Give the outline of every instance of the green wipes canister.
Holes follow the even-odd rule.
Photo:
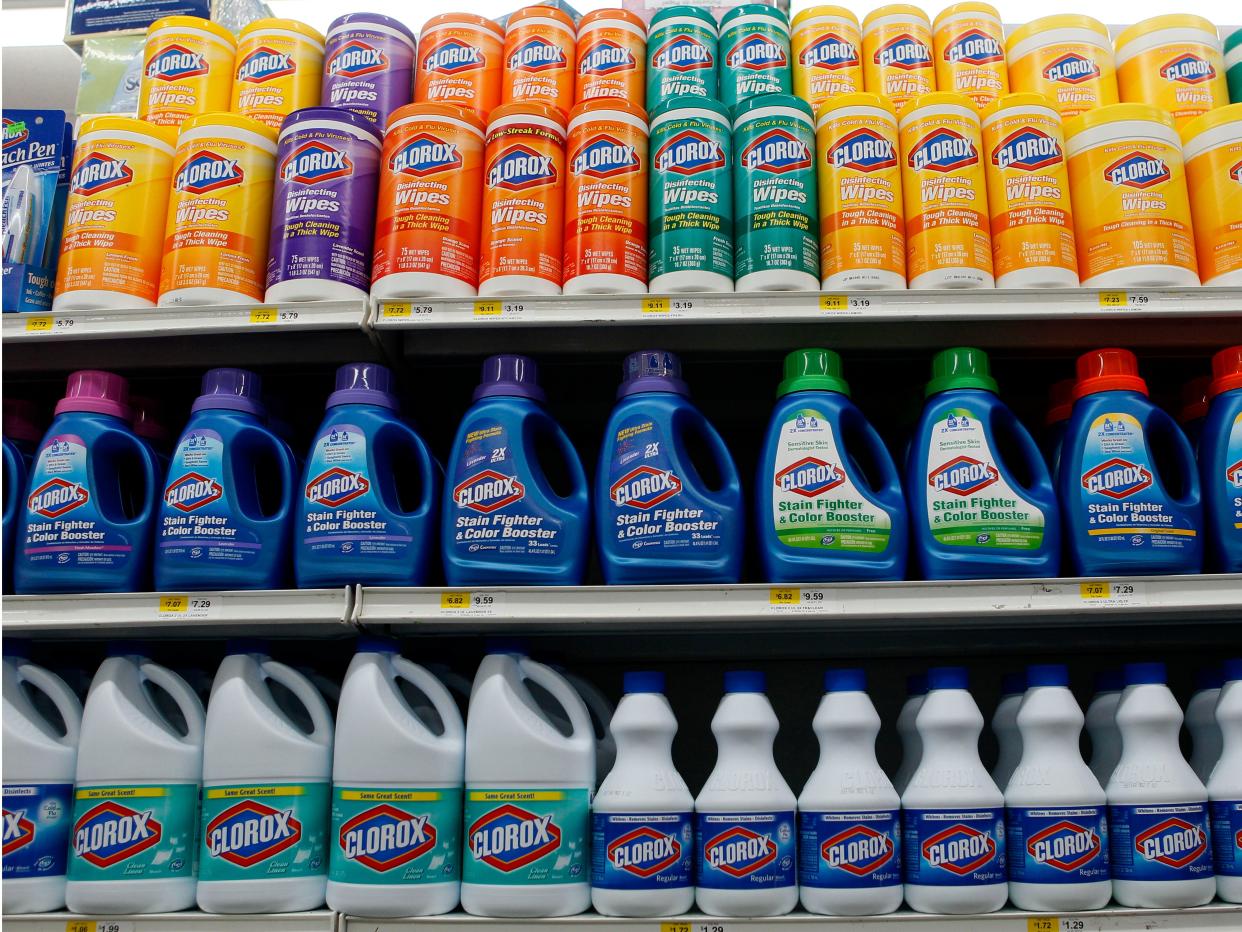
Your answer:
[[[699,7],[680,5],[663,8],[653,16],[648,27],[646,109],[651,112],[671,98],[684,95],[715,98],[718,92],[718,76],[717,53],[718,31],[716,21],[712,15]]]
[[[769,94],[741,101],[734,110],[733,150],[735,154],[734,195],[735,274],[737,291],[774,291],[819,290],[818,220],[813,119],[810,103],[791,94]]]
[[[720,63],[720,98],[727,107],[733,108],[742,101],[763,94],[792,92],[792,80],[789,26],[787,15],[775,7],[753,3],[734,7],[721,20],[718,58]]]
[[[1238,28],[1227,37],[1224,44],[1224,57],[1226,69],[1230,101],[1234,103],[1242,103],[1242,28]]]
[[[733,290],[733,219],[731,168],[733,163],[731,122],[724,106],[712,97],[677,96],[659,105],[650,115],[649,290],[652,294],[690,292],[729,292]]]

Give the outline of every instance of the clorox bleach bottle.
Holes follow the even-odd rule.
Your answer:
[[[1068,667],[1061,665],[1035,665],[1028,667],[1026,692],[1016,718],[1022,741],[1022,759],[1009,780],[1005,795],[1010,899],[1020,910],[1049,911],[1096,909],[1105,906],[1111,897],[1106,797],[1102,787],[1080,755],[1079,742],[1085,718],[1069,687]]]
[[[626,672],[624,679],[624,695],[611,721],[611,731],[617,742],[618,753],[615,765],[600,786],[592,807],[591,898],[595,910],[603,915],[633,917],[677,916],[688,912],[694,904],[693,865],[694,841],[693,820],[694,798],[672,761],[672,745],[678,723],[664,692],[664,674],[655,672]]]
[[[716,763],[695,803],[697,884],[696,899],[698,909],[709,916],[737,917],[777,916],[790,912],[798,902],[796,850],[796,797],[774,762],[773,744],[780,725],[765,692],[765,676],[758,671],[728,671],[725,675],[725,693],[711,722],[718,750]]]
[[[861,669],[836,669],[825,672],[824,693],[812,723],[820,746],[820,759],[798,799],[799,837],[799,886],[801,905],[810,913],[841,916],[865,916],[892,912],[900,906],[903,895],[902,877],[900,803],[898,794],[876,760],[875,743],[882,722],[867,693],[865,674]]]
[[[921,740],[915,724],[918,712],[926,696],[927,690],[927,674],[915,674],[907,677],[907,697],[899,713],[896,723],[896,728],[901,743],[902,755],[898,771],[893,779],[894,787],[899,795],[903,793],[920,762],[922,750]]]
[[[1209,567],[1221,572],[1242,572],[1242,344],[1221,350],[1213,356],[1213,377],[1208,390],[1210,401],[1199,444],[1199,462],[1204,501]]]
[[[74,778],[82,711],[80,700],[59,676],[10,651],[15,646],[10,639],[3,660],[3,732],[2,755],[3,781],[3,904],[6,915],[61,910],[65,905],[66,859],[70,841]],[[57,722],[31,700],[28,690],[42,694],[61,719]]]
[[[1124,667],[1125,688],[1115,716],[1122,740],[1122,754],[1107,786],[1113,894],[1119,904],[1132,907],[1184,908],[1206,904],[1215,894],[1206,789],[1183,756],[1178,743],[1183,714],[1167,684],[1167,671],[1164,663],[1134,663]]]
[[[464,724],[452,695],[430,672],[400,655],[396,640],[363,636],[346,674],[337,713],[333,771],[331,850],[326,902],[334,911],[369,917],[436,915],[452,911],[460,900],[462,795],[465,737]],[[419,705],[413,705],[405,686],[417,692]]]
[[[1121,754],[1121,738],[1116,723],[1116,712],[1124,686],[1124,679],[1119,669],[1110,669],[1097,674],[1095,681],[1095,693],[1086,711],[1086,726],[1090,739],[1092,751],[1089,763],[1090,768],[1102,786],[1106,788]]]
[[[317,908],[324,903],[328,862],[327,840],[334,723],[326,703],[310,681],[294,669],[269,658],[257,643],[233,642],[218,669],[207,710],[203,768],[203,803],[197,903],[203,911],[225,913],[290,912]],[[279,684],[287,701],[279,700],[269,684]]]
[[[1192,739],[1191,767],[1199,778],[1206,784],[1221,754],[1223,737],[1221,730],[1216,720],[1215,709],[1224,681],[1224,673],[1221,667],[1196,670],[1195,690],[1185,709],[1185,722]]]
[[[922,759],[902,797],[904,838],[905,900],[910,909],[924,913],[965,914],[992,912],[1001,909],[1007,900],[1004,797],[980,761],[978,743],[984,719],[968,689],[968,674],[963,667],[937,667],[928,671],[928,692],[915,722],[922,741]]]
[[[1242,903],[1242,657],[1225,662],[1225,684],[1216,708],[1216,717],[1224,738],[1222,755],[1208,783],[1212,820],[1212,828],[1218,897],[1227,902]]]
[[[573,687],[552,669],[529,658],[511,653],[490,653],[481,662],[471,695],[466,734],[465,844],[461,903],[466,912],[480,916],[537,918],[579,914],[590,906],[589,863],[589,806],[595,778],[595,740],[588,711]],[[567,720],[563,729],[540,708],[527,685],[528,681],[546,691],[562,710]]]
[[[1010,673],[1004,675],[1002,682],[1002,696],[993,714],[990,725],[998,744],[998,759],[990,775],[1000,790],[1004,792],[1010,776],[1022,758],[1023,752],[1022,740],[1016,719],[1026,688],[1026,679],[1024,673]]]
[[[92,682],[83,710],[75,783],[72,844],[65,898],[69,911],[91,914],[157,913],[183,910],[195,904],[197,823],[204,734],[204,712],[197,694],[180,676],[140,655],[138,644],[113,644]],[[152,686],[166,693],[179,713],[179,721],[168,718],[152,700]]]

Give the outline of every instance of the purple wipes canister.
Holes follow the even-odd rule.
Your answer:
[[[322,106],[350,110],[363,116],[383,130],[392,111],[413,101],[413,70],[417,44],[414,34],[400,22],[384,15],[369,13],[351,13],[339,17],[331,24],[327,33],[321,101]]]
[[[366,298],[370,282],[379,161],[382,131],[354,112],[329,108],[306,108],[286,116],[279,138],[266,283],[267,303]]]

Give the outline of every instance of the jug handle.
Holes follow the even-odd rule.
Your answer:
[[[311,718],[313,727],[312,738],[321,743],[331,744],[333,736],[333,723],[326,703],[314,685],[289,666],[274,660],[264,659],[261,664],[262,673],[289,689],[303,705]]]
[[[575,737],[581,738],[585,735],[594,745],[595,733],[589,715],[581,698],[573,687],[547,666],[529,658],[523,658],[518,662],[522,675],[546,689],[553,696],[566,712],[573,727]]]
[[[737,484],[740,488],[741,478],[737,470],[735,461],[719,432],[707,417],[696,408],[693,415],[697,422],[696,429],[708,443],[716,460],[720,474],[722,485]]]
[[[437,678],[424,668],[402,656],[398,655],[393,658],[393,665],[398,675],[417,686],[430,700],[440,717],[445,729],[444,737],[460,741],[464,740],[464,727],[459,710],[450,693]]]
[[[1032,480],[1030,486],[1021,486],[1014,477],[1014,484],[1025,491],[1031,492],[1038,488],[1041,484],[1051,488],[1052,482],[1044,456],[1033,437],[1024,425],[1011,410],[1004,409],[1005,415],[1009,420],[1009,429],[1026,459],[1035,465],[1031,466]]]
[[[24,663],[18,669],[21,679],[31,682],[53,702],[65,725],[66,734],[57,741],[65,746],[76,747],[79,740],[82,710],[82,706],[76,695],[59,677],[47,670],[34,664]]]
[[[131,522],[131,526],[144,524],[153,521],[157,510],[162,500],[163,487],[160,480],[169,478],[161,472],[159,463],[153,451],[134,435],[124,435],[131,438],[146,466],[148,473],[149,494],[143,511]]]
[[[1196,506],[1202,501],[1203,491],[1203,484],[1200,478],[1200,468],[1189,440],[1174,418],[1161,408],[1156,408],[1155,416],[1165,419],[1165,428],[1177,428],[1168,431],[1174,438],[1177,449],[1180,468],[1186,481],[1186,495],[1172,500],[1185,507]]]
[[[164,689],[173,699],[179,708],[186,722],[187,733],[185,737],[177,736],[178,740],[190,745],[199,746],[203,745],[205,726],[205,717],[201,700],[188,684],[175,673],[167,668],[150,661],[143,661],[139,667],[143,677]]]
[[[257,518],[258,523],[283,525],[289,518],[293,508],[298,486],[298,478],[295,474],[296,463],[292,451],[282,438],[255,428],[245,428],[245,430],[255,430],[259,437],[260,442],[274,448],[279,467],[282,486],[284,492],[280,508],[271,516]]]
[[[877,478],[883,485],[879,488],[873,488],[867,483],[862,483],[874,493],[885,489],[902,494],[901,478],[891,455],[878,432],[870,422],[859,412],[856,426],[867,444],[872,460],[880,474]]]
[[[402,420],[400,426],[406,438],[415,451],[420,473],[419,479],[423,493],[423,498],[420,504],[412,511],[405,513],[406,516],[417,516],[425,513],[438,504],[440,483],[435,472],[440,468],[425,441],[409,424]]]
[[[579,456],[576,449],[564,429],[547,412],[540,412],[554,436],[563,461],[567,464],[574,486],[562,500],[566,500],[574,496],[589,493],[588,481]]]

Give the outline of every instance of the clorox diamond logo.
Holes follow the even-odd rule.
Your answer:
[[[964,63],[972,65],[979,65],[1004,61],[1003,49],[997,39],[977,29],[971,29],[951,41],[945,48],[943,56],[945,61],[952,63]]]
[[[7,856],[29,845],[35,840],[36,830],[35,824],[26,817],[26,810],[11,811],[3,808],[3,836],[2,855]]]
[[[130,183],[133,179],[133,170],[124,159],[117,159],[101,153],[92,152],[77,165],[71,179],[71,192],[85,196],[91,196]]]
[[[186,161],[177,172],[174,179],[174,189],[197,195],[208,193],[241,183],[244,179],[244,172],[236,160],[227,158],[206,150],[199,150]]]
[[[270,858],[297,844],[302,838],[302,824],[293,815],[293,809],[279,810],[253,800],[244,800],[219,813],[205,828],[205,841],[209,855],[214,858],[220,858],[239,867],[247,868]]]
[[[1172,175],[1164,160],[1135,151],[1118,160],[1104,169],[1104,178],[1114,185],[1122,185],[1137,189],[1146,189],[1168,181]]]
[[[1202,828],[1179,818],[1170,818],[1134,837],[1134,846],[1139,855],[1149,861],[1154,861],[1173,868],[1180,868],[1189,864],[1203,854],[1207,847],[1207,837]]]
[[[28,510],[48,518],[57,518],[87,503],[90,498],[90,493],[84,486],[56,477],[45,483],[31,493],[28,499]]]
[[[846,475],[841,466],[826,462],[816,457],[805,457],[775,475],[776,488],[808,498],[814,498],[843,484],[846,480]]]
[[[846,168],[857,171],[870,172],[891,168],[897,166],[897,156],[894,144],[872,129],[863,127],[850,133],[837,142],[827,153],[827,161],[836,168]]]
[[[1190,85],[1200,84],[1213,80],[1216,76],[1216,70],[1209,61],[1191,53],[1184,53],[1165,63],[1160,69],[1159,73],[1164,79]]]
[[[657,150],[653,158],[653,164],[658,171],[667,171],[681,175],[693,175],[700,172],[723,168],[726,163],[724,151],[720,145],[696,130],[686,130],[677,134]]]
[[[1242,488],[1242,460],[1241,460],[1227,467],[1225,474],[1226,482],[1238,488]]]
[[[610,863],[617,869],[642,878],[652,877],[680,861],[682,854],[681,844],[674,836],[661,833],[650,826],[642,826],[616,839],[608,845],[606,855]]]
[[[539,73],[567,67],[566,55],[560,47],[539,36],[534,36],[515,49],[508,59],[507,66],[509,70],[530,73]]]
[[[358,39],[351,39],[341,46],[326,63],[326,72],[329,77],[336,76],[354,78],[385,71],[389,66],[389,60],[382,50]]]
[[[583,175],[595,178],[608,178],[635,172],[641,167],[635,147],[627,145],[608,134],[597,134],[591,138],[571,156],[571,172],[576,175]]]
[[[1082,475],[1081,484],[1087,492],[1104,496],[1116,500],[1124,499],[1151,486],[1153,481],[1152,473],[1147,468],[1119,458],[1113,458],[1099,465]]]
[[[964,497],[986,488],[999,480],[999,472],[995,466],[961,454],[929,474],[928,485],[937,491],[946,492]]]
[[[394,172],[419,177],[460,169],[464,163],[455,143],[446,142],[434,134],[423,132],[413,137],[389,157],[389,166]]]
[[[555,183],[558,174],[550,156],[540,154],[527,145],[519,143],[506,149],[488,166],[486,176],[488,186],[517,191]]]
[[[733,46],[726,56],[726,64],[730,67],[754,71],[765,71],[784,67],[787,63],[787,56],[782,46],[775,42],[769,37],[760,33],[753,33],[746,36]]]
[[[653,507],[680,493],[682,489],[682,482],[674,473],[648,465],[638,467],[615,482],[610,489],[610,498],[615,505],[645,510]]]
[[[945,128],[940,128],[926,135],[910,152],[907,160],[910,167],[915,170],[928,170],[944,173],[951,172],[978,161],[978,152],[971,141],[954,130]]]
[[[1068,53],[1057,58],[1043,69],[1043,75],[1046,80],[1056,83],[1075,85],[1099,78],[1102,72],[1094,60],[1075,53]]]
[[[856,825],[822,842],[820,852],[822,860],[830,866],[860,877],[869,875],[893,859],[895,852],[892,838],[866,825]]]
[[[740,155],[740,163],[748,169],[765,171],[776,175],[810,167],[813,157],[810,147],[784,128],[776,128],[766,132],[744,149]]]
[[[656,50],[652,56],[653,68],[668,70],[679,73],[711,68],[714,63],[714,56],[708,47],[693,36],[685,35],[677,35]]]
[[[453,489],[453,498],[458,507],[467,508],[485,514],[489,514],[521,500],[524,496],[524,485],[514,476],[504,475],[492,470],[485,470],[467,479]]]
[[[184,513],[188,513],[218,500],[222,497],[223,491],[222,486],[213,479],[196,472],[190,472],[173,481],[166,489],[163,500],[172,507]]]
[[[704,859],[709,865],[731,876],[739,878],[755,873],[775,860],[778,852],[777,844],[768,836],[760,835],[742,826],[736,826],[709,840],[704,847]]]
[[[23,122],[13,120],[6,116],[3,119],[3,137],[2,144],[3,150],[19,146],[26,142],[29,137],[29,131]]]
[[[178,44],[171,44],[159,50],[146,63],[145,72],[146,78],[167,82],[179,81],[186,78],[207,75],[209,71],[209,65],[203,56]]]
[[[303,185],[313,185],[348,176],[353,173],[353,163],[344,152],[324,142],[317,140],[311,140],[301,145],[282,162],[279,168],[280,178],[286,182],[296,182]]]
[[[371,808],[344,823],[340,830],[339,841],[344,857],[383,874],[406,864],[434,849],[438,834],[425,815],[412,815],[390,805],[382,804]]]
[[[600,39],[583,53],[578,64],[578,74],[585,76],[605,76],[633,70],[637,67],[636,61],[629,49],[609,39]]]
[[[296,66],[291,56],[266,46],[260,46],[252,51],[238,63],[236,74],[237,80],[252,84],[260,84],[282,77],[295,74]]]
[[[486,58],[481,49],[470,46],[454,38],[450,38],[439,43],[426,53],[422,63],[422,70],[429,73],[453,75],[483,68],[486,64]]]
[[[1061,821],[1042,830],[1029,838],[1027,842],[1027,851],[1033,860],[1064,872],[1072,872],[1099,856],[1102,850],[1100,837],[1095,830],[1067,821]]]
[[[965,824],[956,824],[936,834],[924,841],[922,848],[922,855],[929,865],[949,872],[958,876],[965,876],[992,860],[996,853],[996,842],[990,835]]]
[[[901,70],[912,71],[933,66],[930,48],[907,33],[903,33],[891,39],[877,49],[873,56],[874,63],[883,67],[893,67]]]
[[[505,804],[494,809],[474,822],[469,829],[469,841],[471,854],[475,859],[503,872],[508,873],[533,863],[557,851],[561,842],[561,829],[552,822],[552,816],[539,816],[511,804]]]
[[[309,501],[332,508],[338,507],[369,492],[369,481],[364,475],[338,467],[333,467],[312,480],[306,487],[305,496]]]
[[[152,810],[138,811],[112,801],[106,801],[88,810],[74,823],[74,853],[95,867],[106,868],[135,856],[159,843],[162,837],[162,826],[153,816]]]
[[[860,65],[859,51],[854,44],[834,32],[828,32],[818,37],[799,54],[799,62],[806,67],[832,71]]]
[[[1040,130],[1029,127],[1025,127],[1007,136],[991,153],[991,163],[999,169],[1016,168],[1028,171],[1037,171],[1059,163],[1064,159],[1062,149],[1055,139]]]
[[[1231,179],[1242,185],[1242,160],[1238,163],[1231,168],[1230,167],[1228,174]]]

